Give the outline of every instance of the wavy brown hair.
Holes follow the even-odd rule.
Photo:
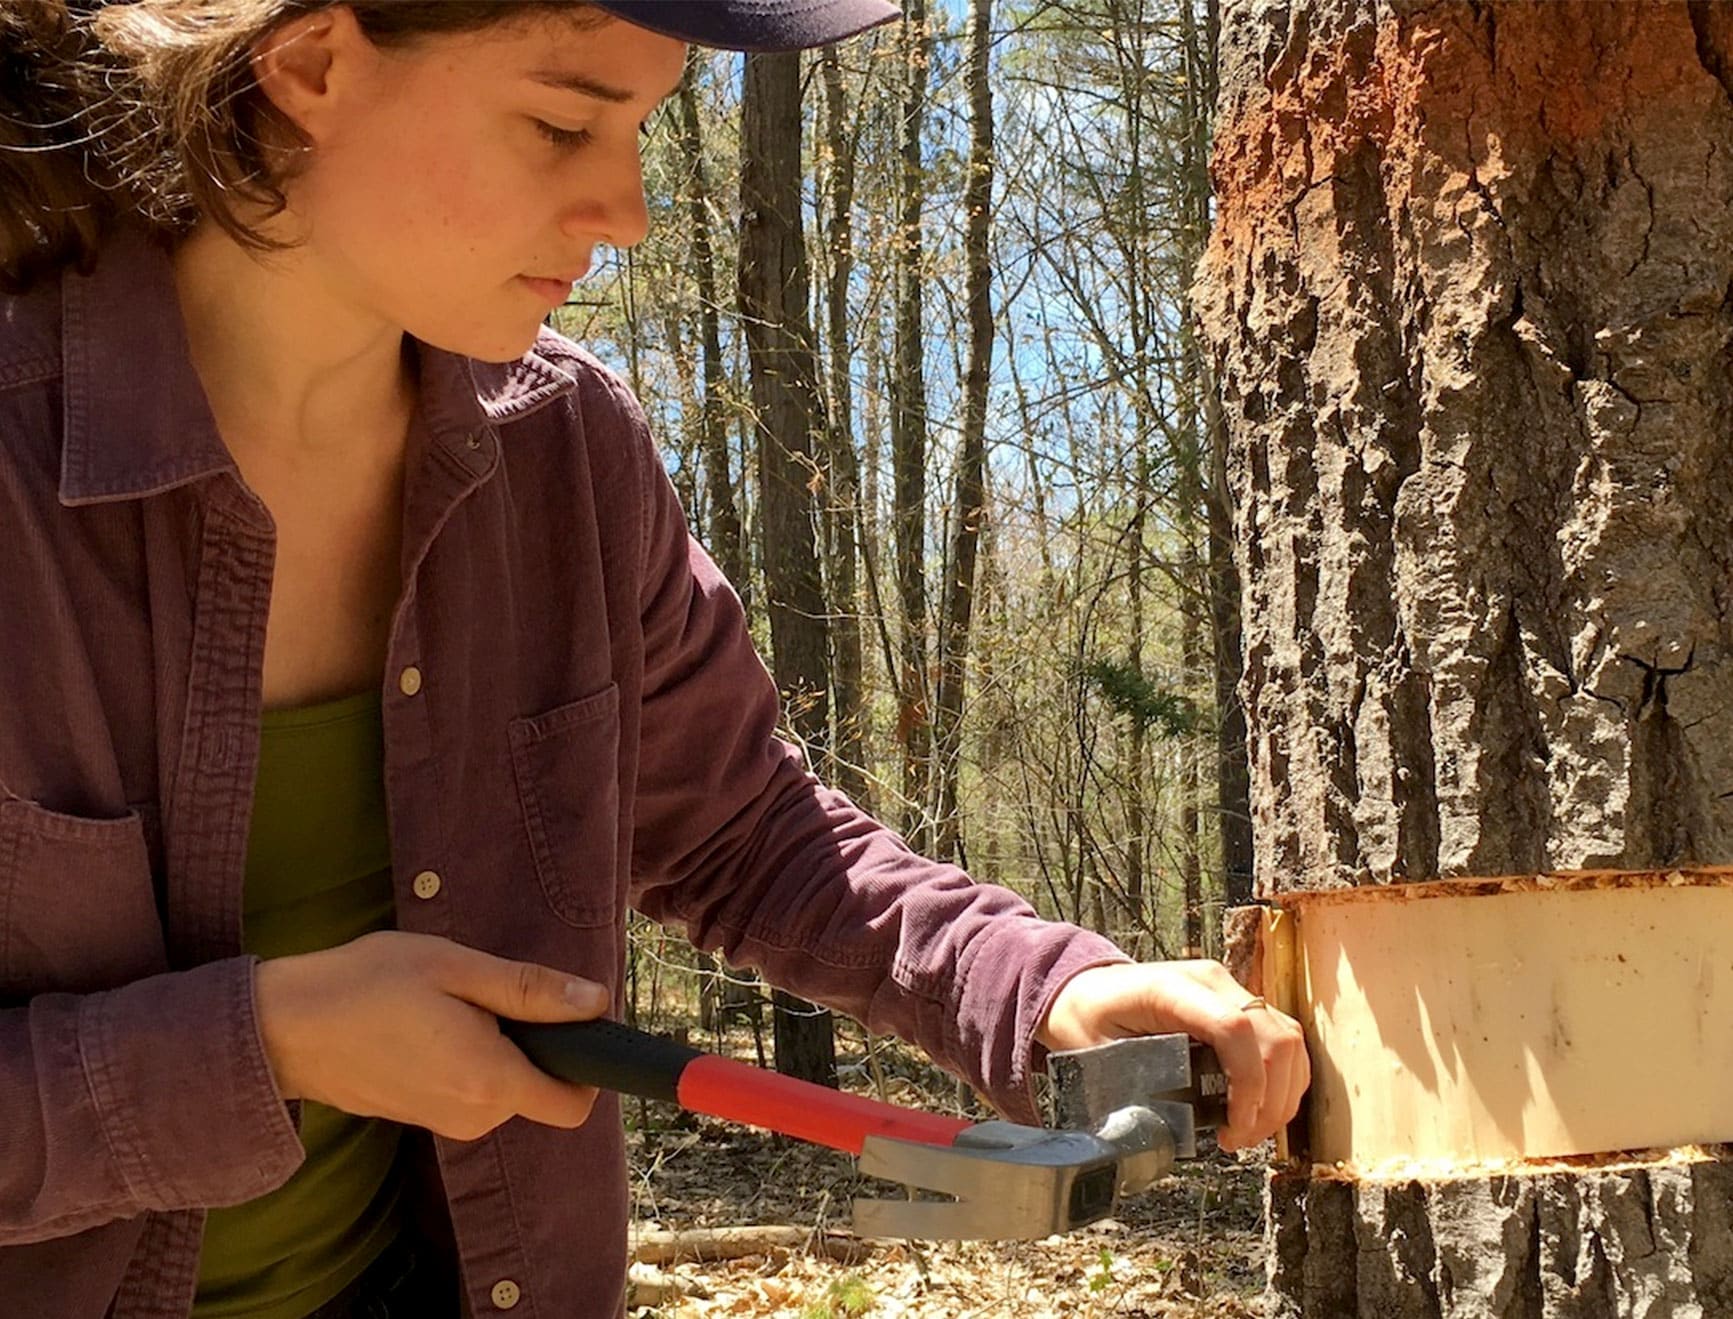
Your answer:
[[[589,24],[607,20],[574,0],[0,0],[0,288],[19,293],[44,274],[69,266],[89,269],[107,225],[126,217],[171,240],[207,217],[245,245],[260,250],[279,246],[243,216],[277,214],[285,207],[283,153],[270,145],[304,142],[296,127],[273,108],[254,80],[249,57],[256,44],[279,25],[316,10],[345,2],[370,40],[382,46],[404,46],[429,35],[471,31],[554,11]]]

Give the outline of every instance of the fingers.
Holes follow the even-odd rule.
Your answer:
[[[499,958],[475,949],[452,944],[450,965],[443,968],[445,988],[451,993],[499,1017],[525,1021],[550,1022],[593,1019],[606,1012],[611,996],[603,985],[534,963]],[[514,1115],[555,1127],[573,1129],[587,1120],[598,1094],[594,1087],[575,1085],[542,1072],[521,1051],[494,1028],[496,1044],[485,1064],[493,1092],[483,1106],[495,1113],[488,1130]]]
[[[411,1119],[440,1135],[454,1140],[469,1141],[480,1139],[516,1116],[565,1130],[580,1126],[588,1119],[597,1096],[596,1088],[568,1084],[540,1072],[502,1038],[499,1052],[477,1060],[477,1076],[464,1088],[438,1096],[437,1102],[424,1095],[423,1102],[430,1105],[424,1115]]]
[[[598,1094],[596,1087],[572,1084],[541,1071],[513,1044],[502,1035],[490,1063],[491,1071],[501,1089],[496,1099],[503,1114],[499,1120],[515,1115],[550,1126],[569,1129],[582,1125],[590,1115]]]
[[[1214,1049],[1228,1080],[1228,1118],[1226,1126],[1218,1132],[1218,1140],[1223,1149],[1231,1151],[1261,1140],[1259,1118],[1265,1107],[1272,1079],[1257,1026],[1249,1015],[1234,1008],[1217,1006],[1200,1037]]]
[[[499,1016],[515,1020],[549,1022],[593,1019],[605,1013],[611,998],[605,986],[539,964],[505,959],[457,944],[449,944],[440,968],[443,989]]]
[[[1295,1022],[1295,1031],[1299,1038],[1295,1054],[1295,1065],[1290,1073],[1289,1093],[1280,1120],[1283,1126],[1292,1121],[1298,1113],[1302,1099],[1311,1084],[1312,1072],[1309,1054],[1304,1044],[1303,1029]]]
[[[588,1118],[598,1094],[593,1087],[575,1085],[543,1073],[499,1030],[499,1018],[551,1022],[594,1019],[607,1011],[611,997],[604,985],[536,963],[506,959],[438,937],[387,932],[395,937],[383,951],[399,958],[409,976],[403,1013],[423,1013],[423,1062],[410,1104],[420,1112],[412,1119],[443,1135],[460,1140],[475,1140],[515,1116],[564,1129],[579,1126]]]
[[[541,1073],[500,1031],[500,1017],[536,1022],[594,1019],[606,1010],[610,996],[602,986],[540,965],[503,959],[433,936],[384,930],[321,952],[289,956],[261,964],[255,973],[257,1011],[268,1062],[283,1096],[315,1099],[346,1112],[418,1125],[453,1139],[474,1140],[517,1115],[552,1126],[575,1127],[588,1118],[597,1093]]]
[[[1218,1055],[1230,1080],[1229,1125],[1217,1134],[1223,1149],[1234,1150],[1256,1144],[1279,1132],[1297,1113],[1311,1075],[1302,1029],[1295,1019],[1248,993],[1218,961],[1194,961],[1180,964],[1189,978],[1210,993],[1217,1005],[1216,1028],[1235,1038],[1230,1055],[1217,1046]]]
[[[1301,1029],[1295,1020],[1250,995],[1218,961],[1194,960],[1151,964],[1118,964],[1079,972],[1057,999],[1047,1025],[1049,1047],[1078,1047],[1127,1035],[1180,1030],[1212,1046],[1229,1081],[1227,1123],[1217,1134],[1223,1148],[1230,1151],[1256,1144],[1277,1132],[1294,1116],[1311,1077]]]
[[[1260,998],[1242,1006],[1238,1015],[1248,1024],[1238,1030],[1249,1038],[1252,1047],[1239,1055],[1241,1068],[1257,1072],[1257,1079],[1240,1093],[1246,1073],[1238,1074],[1223,1056],[1222,1060],[1229,1079],[1229,1123],[1217,1136],[1222,1148],[1230,1151],[1254,1145],[1276,1134],[1295,1116],[1311,1075],[1301,1029],[1295,1020],[1263,1003]]]
[[[430,1068],[416,1098],[423,1112],[412,1120],[447,1138],[468,1141],[478,1139],[515,1117],[569,1130],[585,1123],[599,1094],[595,1087],[574,1085],[544,1073],[499,1031],[492,1014],[465,1007],[479,1019],[461,1058],[445,1058],[443,1068]],[[445,1084],[436,1080],[443,1072]]]
[[[1264,1083],[1261,1097],[1250,1113],[1231,1114],[1230,1129],[1223,1148],[1243,1148],[1252,1146],[1275,1134],[1284,1122],[1282,1113],[1288,1099],[1293,1060],[1287,1051],[1282,1049],[1268,1050],[1264,1032],[1259,1031],[1257,1042]]]

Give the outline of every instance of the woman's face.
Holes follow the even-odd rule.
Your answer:
[[[620,21],[539,17],[467,33],[427,37],[399,50],[373,46],[341,6],[295,26],[305,33],[256,63],[266,92],[313,141],[306,163],[284,188],[312,267],[335,295],[438,347],[493,362],[516,359],[532,344],[541,322],[588,270],[597,244],[626,247],[642,240],[648,227],[639,160],[641,129],[650,112],[679,84],[685,45]]]

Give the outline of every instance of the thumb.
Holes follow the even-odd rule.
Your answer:
[[[500,958],[472,949],[465,949],[443,987],[452,994],[500,1016],[515,1020],[548,1022],[592,1019],[605,1013],[612,997],[604,985],[539,964]]]

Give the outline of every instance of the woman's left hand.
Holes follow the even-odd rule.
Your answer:
[[[1244,990],[1219,961],[1187,961],[1115,964],[1086,969],[1065,982],[1035,1038],[1050,1050],[1070,1050],[1138,1035],[1183,1032],[1213,1047],[1229,1081],[1228,1123],[1216,1132],[1221,1149],[1232,1151],[1254,1145],[1276,1133],[1293,1118],[1310,1080],[1310,1065],[1299,1023]]]

